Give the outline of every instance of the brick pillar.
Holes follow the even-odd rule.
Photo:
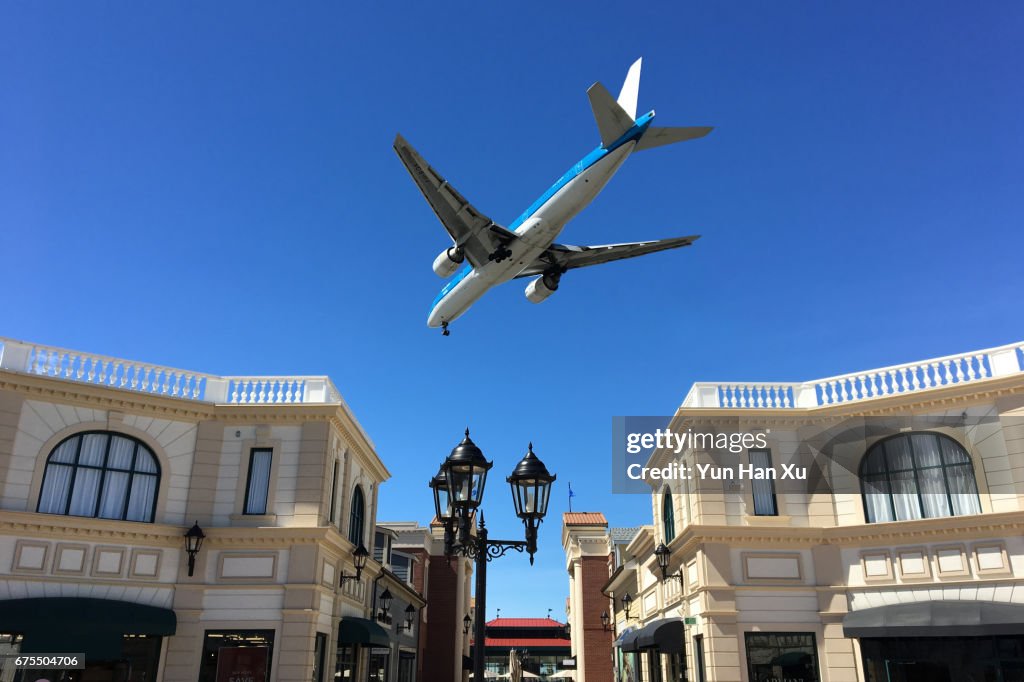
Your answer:
[[[459,579],[457,568],[459,560],[452,560],[451,565],[442,557],[434,557],[429,564],[427,581],[429,590],[428,625],[422,637],[425,641],[424,654],[422,662],[423,680],[442,682],[456,681],[456,671],[452,654],[453,644],[459,638],[456,634],[456,622],[458,622],[458,633],[461,633],[461,611]]]
[[[583,659],[583,665],[585,682],[613,682],[613,668],[611,654],[613,635],[611,629],[605,629],[600,618],[602,612],[608,611],[608,599],[600,590],[608,579],[608,557],[594,556],[582,556],[579,563],[581,575],[576,578],[581,584],[580,592],[582,600],[575,606],[580,612],[579,620],[583,625],[582,651],[577,650],[577,655]]]

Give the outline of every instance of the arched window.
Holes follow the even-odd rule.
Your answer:
[[[860,471],[866,518],[868,523],[979,514],[981,509],[973,467],[969,456],[961,445],[945,435],[928,432],[902,434],[874,443],[861,462]]]
[[[363,543],[363,538],[365,511],[365,501],[364,496],[360,487],[356,486],[354,490],[350,513],[349,536],[349,540],[357,547]]]
[[[37,512],[44,513],[146,522],[153,522],[160,477],[160,469],[157,459],[148,447],[138,440],[121,434],[106,432],[86,432],[69,437],[56,446],[48,457],[37,508]]]
[[[667,544],[675,537],[674,514],[672,496],[670,488],[666,487],[663,492],[663,502],[662,515],[664,534],[664,540]]]

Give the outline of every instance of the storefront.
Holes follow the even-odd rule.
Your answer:
[[[615,642],[618,651],[617,660],[620,680],[624,682],[682,682],[687,679],[683,622],[682,618],[667,618],[653,621],[639,629],[628,629]]]
[[[815,634],[803,632],[772,633],[768,632],[746,632],[745,637],[746,656],[748,667],[748,678],[750,682],[820,682],[819,666]]]
[[[346,617],[340,620],[334,678],[342,682],[362,679],[379,680],[386,680],[390,650],[390,639],[386,630],[372,620],[355,617]],[[366,672],[361,674],[359,668],[359,664],[361,657],[365,662]]]
[[[42,680],[68,682],[150,682],[157,678],[163,638],[175,634],[176,618],[172,610],[127,602],[86,598],[28,598],[0,602],[0,652],[20,654],[45,654],[64,653],[83,654],[85,669],[47,670],[0,668],[0,682],[18,682]]]
[[[962,601],[958,602],[935,601],[893,605],[853,612],[844,618],[844,631],[847,636],[859,638],[866,682],[1024,682],[1024,606],[1016,604]]]

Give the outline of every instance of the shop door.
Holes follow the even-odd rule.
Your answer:
[[[888,682],[953,682],[948,665],[942,662],[894,660],[886,659],[886,669],[888,677]]]

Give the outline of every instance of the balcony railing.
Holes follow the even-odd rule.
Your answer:
[[[219,376],[38,344],[24,342],[0,337],[0,369],[156,395],[221,404],[262,404],[271,405],[305,403],[343,403],[340,394],[327,376]]]
[[[683,403],[682,408],[784,409],[809,408],[857,402],[975,382],[1022,373],[1024,354],[1024,342],[993,348],[798,383],[706,382],[693,384]]]

